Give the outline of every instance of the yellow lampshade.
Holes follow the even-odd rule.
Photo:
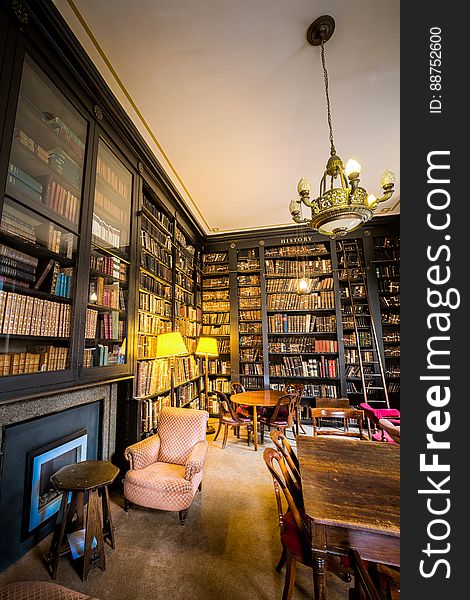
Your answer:
[[[156,357],[161,358],[175,356],[185,355],[189,353],[180,332],[171,332],[158,335],[157,340]]]
[[[204,337],[200,337],[197,346],[196,351],[196,355],[212,357],[216,357],[219,355],[218,350],[217,338]]]

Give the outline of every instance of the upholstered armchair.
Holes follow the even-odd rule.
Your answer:
[[[184,525],[188,511],[197,490],[201,490],[204,466],[208,448],[206,439],[207,411],[166,407],[161,410],[158,421],[158,433],[126,448],[124,457],[130,462],[130,469],[126,474],[124,485],[125,510],[128,511],[131,503],[149,508],[179,512],[180,522]]]

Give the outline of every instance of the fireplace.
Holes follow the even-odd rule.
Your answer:
[[[67,465],[86,460],[87,456],[87,430],[81,430],[71,435],[67,436],[29,452],[26,488],[31,490],[29,497],[31,502],[25,502],[24,509],[23,531],[27,530],[28,534],[52,517],[59,511],[62,493],[55,490],[49,478],[62,467]]]

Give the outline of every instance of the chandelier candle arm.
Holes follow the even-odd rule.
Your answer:
[[[343,235],[359,227],[372,218],[373,212],[378,205],[391,197],[394,191],[395,176],[389,169],[382,175],[380,183],[383,190],[383,197],[377,198],[358,185],[362,166],[356,161],[350,158],[345,166],[336,152],[334,144],[329,92],[328,75],[325,59],[325,44],[333,34],[335,27],[334,19],[327,15],[319,18],[311,24],[307,32],[307,39],[312,46],[321,46],[321,57],[326,101],[330,148],[330,156],[327,162],[325,170],[321,179],[319,196],[311,201],[310,196],[310,185],[304,177],[299,182],[297,188],[300,199],[290,201],[289,210],[294,221],[299,224],[308,223],[312,229],[332,238]],[[301,209],[302,203],[311,209],[311,218],[302,218]]]

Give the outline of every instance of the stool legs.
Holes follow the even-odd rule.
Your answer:
[[[86,525],[82,578],[83,582],[87,578],[90,567],[96,566],[103,570],[105,569],[105,558],[103,534],[103,528],[101,519],[99,495],[97,489],[89,490],[88,499],[88,503]]]

